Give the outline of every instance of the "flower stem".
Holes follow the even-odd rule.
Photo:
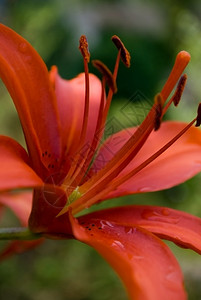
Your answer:
[[[13,228],[0,228],[0,240],[32,240],[40,238],[41,236],[40,234],[32,233],[28,228],[20,227],[17,227]]]

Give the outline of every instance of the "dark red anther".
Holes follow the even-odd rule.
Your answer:
[[[129,52],[126,48],[121,40],[118,36],[114,35],[115,36],[111,36],[113,37],[111,38],[113,42],[117,48],[117,49],[121,51],[121,58],[123,62],[126,66],[126,67],[130,67],[130,63],[131,57]]]
[[[198,127],[201,125],[201,102],[198,107],[197,113],[197,117],[195,126]]]
[[[115,82],[114,77],[113,75],[106,65],[99,60],[93,60],[92,63],[100,72],[105,78],[107,83],[110,89],[111,88],[114,94],[115,93],[117,92],[116,80]]]
[[[160,93],[156,95],[154,99],[155,105],[155,120],[154,129],[155,131],[159,129],[160,127],[161,122],[162,110],[162,106],[163,100],[161,95]]]
[[[173,96],[173,101],[175,106],[177,106],[179,104],[182,94],[184,90],[187,79],[187,75],[185,74],[183,75],[182,75],[179,81],[175,92]]]
[[[87,39],[85,35],[83,35],[80,37],[79,44],[79,48],[84,59],[89,63],[90,59],[90,54],[88,48],[88,44]]]

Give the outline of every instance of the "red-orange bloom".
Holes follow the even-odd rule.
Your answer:
[[[166,106],[166,101],[183,72],[190,59],[190,55],[183,50],[178,54],[172,71],[160,94],[156,96],[154,104],[146,118],[138,128],[129,128],[129,136],[126,129],[114,134],[99,147],[111,100],[116,88],[116,78],[120,57],[128,67],[130,63],[130,55],[118,37],[112,38],[119,51],[113,74],[100,61],[94,61],[94,65],[103,73],[102,82],[87,70],[90,57],[86,37],[82,36],[80,40],[80,50],[83,56],[85,73],[71,80],[65,80],[60,77],[55,66],[48,74],[45,64],[28,42],[7,27],[0,25],[0,75],[13,100],[19,115],[27,144],[27,151],[13,139],[0,135],[0,189],[2,193],[0,197],[1,206],[10,206],[25,227],[29,223],[29,229],[40,237],[59,238],[75,238],[92,246],[108,261],[117,272],[126,286],[130,299],[187,299],[183,286],[183,278],[178,263],[168,248],[159,238],[168,239],[183,247],[191,248],[201,254],[201,219],[172,209],[153,206],[126,206],[103,210],[75,218],[75,214],[94,204],[109,198],[130,194],[166,189],[183,182],[201,171],[201,135],[200,130],[192,126],[196,120],[200,124],[200,115],[189,124],[177,122],[165,122],[161,124],[161,119],[172,101],[177,105],[182,93],[186,79],[185,74],[181,77],[175,93]],[[27,247],[33,246],[24,241],[14,242],[3,254],[4,258],[14,251],[22,251]],[[10,194],[9,190],[33,188],[33,197],[28,193]],[[109,86],[109,91],[106,97],[105,90],[106,82]],[[103,164],[99,170],[98,165],[101,157]]]

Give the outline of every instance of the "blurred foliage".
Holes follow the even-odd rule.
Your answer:
[[[114,98],[109,117],[119,119],[119,125],[113,130],[121,130],[118,126],[125,127],[139,124],[139,118],[131,120],[125,116],[125,109],[130,109],[141,103],[139,115],[143,119],[143,114],[151,105],[153,97],[161,88],[165,81],[172,66],[177,52],[184,49],[190,52],[192,56],[191,62],[186,71],[189,77],[181,105],[176,109],[171,107],[166,118],[189,121],[194,117],[201,93],[201,86],[200,82],[201,70],[200,52],[201,46],[201,4],[199,0],[172,1],[146,0],[142,1],[122,0],[87,1],[75,0],[48,0],[44,1],[36,0],[0,0],[0,17],[2,22],[12,28],[27,39],[41,55],[49,68],[55,63],[58,67],[61,75],[68,79],[83,71],[83,64],[81,56],[78,50],[78,42],[80,34],[86,34],[89,42],[92,59],[100,59],[112,69],[114,65],[117,52],[110,39],[113,34],[119,35],[131,53],[132,59],[131,69],[127,69],[121,64],[118,77],[118,93]],[[126,299],[125,292],[119,280],[113,271],[92,249],[75,241],[48,241],[40,247],[28,253],[14,257],[0,265],[0,299],[41,300],[48,299],[89,300]],[[186,211],[201,217],[200,190],[200,184],[201,176],[199,175],[180,186],[161,192],[130,196],[109,201],[98,206],[97,208],[112,206],[124,203],[129,204],[154,204],[167,206]],[[182,266],[185,276],[185,281],[190,300],[196,300],[201,298],[200,284],[201,280],[201,260],[199,256],[187,250],[181,250],[169,243]],[[12,136],[24,144],[20,125],[14,107],[6,90],[1,84],[0,111],[0,122],[1,134]],[[14,220],[8,213],[7,218],[13,224]],[[91,65],[89,69],[97,74]]]

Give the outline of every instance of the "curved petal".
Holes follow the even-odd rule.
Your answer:
[[[53,67],[50,72],[50,79],[55,89],[58,105],[59,113],[61,121],[62,129],[62,133],[64,140],[67,144],[67,149],[69,155],[72,146],[79,139],[82,129],[84,111],[85,103],[85,74],[83,73],[79,74],[76,78],[69,80],[65,80],[60,77],[57,71],[57,67]],[[101,98],[101,82],[94,74],[89,74],[90,94],[89,116],[88,121],[89,119],[87,130],[85,144],[91,142],[95,133],[99,110]]]
[[[184,212],[164,207],[152,206],[147,206],[131,205],[127,206],[117,207],[94,212],[87,217],[114,222],[124,226],[139,226],[153,233],[162,238],[172,241],[178,245],[182,247],[192,249],[201,255],[201,219],[197,217]],[[82,216],[79,221],[82,222]]]
[[[15,104],[21,121],[32,160],[34,160],[37,171],[40,172],[40,161],[42,157],[42,153],[46,151],[52,155],[55,159],[60,157],[61,147],[60,149],[59,125],[55,95],[51,86],[47,69],[44,63],[38,54],[29,43],[16,33],[4,25],[0,24],[0,75],[10,94]]]
[[[28,227],[28,219],[31,212],[32,202],[33,193],[30,190],[29,192],[11,193],[4,193],[0,194],[0,204],[4,205],[6,207],[10,208],[14,213],[20,221],[22,226],[26,227],[27,225]]]
[[[45,240],[41,238],[41,239],[30,241],[21,241],[19,240],[10,242],[0,253],[0,262],[4,260],[9,258],[10,257],[15,254],[19,254],[32,249],[41,244],[41,243]]]
[[[43,182],[37,175],[29,165],[29,160],[28,156],[26,152],[17,142],[12,139],[8,137],[0,136],[0,167],[1,165],[0,172],[0,191],[4,191],[6,190],[24,188],[42,186],[44,185]]]
[[[76,219],[71,218],[72,225],[75,237],[79,240],[90,245],[98,251],[110,264],[118,274],[126,286],[130,299],[142,299],[151,300],[186,299],[186,295],[183,289],[183,278],[178,263],[167,246],[162,241],[152,234],[147,231],[136,226],[131,227],[118,225],[118,224],[106,221],[94,219],[87,216],[82,219],[82,227]]]
[[[198,128],[192,127],[168,149],[154,161],[149,165],[143,169],[132,178],[120,186],[113,192],[109,194],[106,198],[111,198],[133,193],[147,192],[166,189],[179,184],[194,176],[196,174],[201,171],[201,132]],[[168,121],[162,123],[161,128],[157,131],[152,132],[140,151],[124,170],[120,173],[118,177],[125,175],[143,162],[163,146],[185,127],[186,123]],[[102,147],[95,161],[91,171],[93,174],[98,169],[102,168],[105,163],[107,163],[129,138],[136,128],[130,128],[117,133],[109,138]]]
[[[0,204],[3,206],[10,208],[18,218],[23,226],[27,226],[28,224],[28,219],[31,211],[32,201],[32,192],[26,192],[22,193],[18,193],[16,194],[6,193],[0,194]],[[18,240],[9,242],[7,246],[1,251],[0,252],[0,261],[4,260],[15,254],[23,253],[24,252],[37,246],[42,243],[44,239],[40,239],[31,241],[24,241]]]

